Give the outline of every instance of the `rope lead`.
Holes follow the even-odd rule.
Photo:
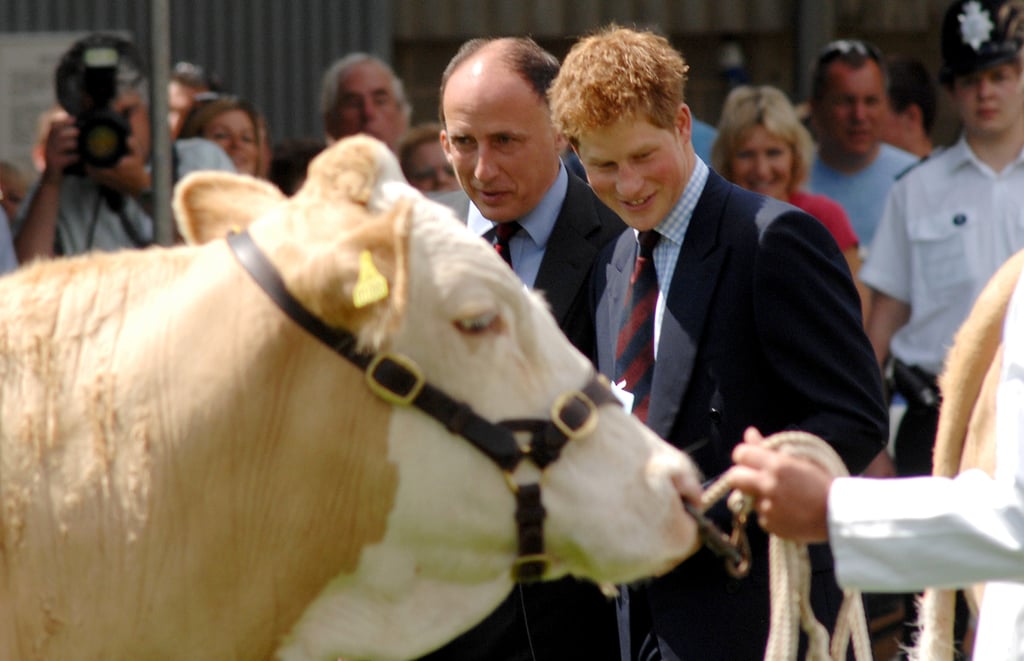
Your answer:
[[[797,656],[800,626],[808,636],[808,649],[805,661],[842,661],[846,659],[847,646],[852,639],[855,658],[859,661],[871,661],[871,645],[860,591],[846,589],[831,643],[826,628],[815,618],[810,602],[810,582],[811,568],[806,544],[789,541],[769,535],[770,630],[764,661],[793,661]],[[834,449],[819,437],[804,431],[783,431],[767,437],[764,442],[765,447],[813,461],[836,477],[849,475],[845,465]],[[702,496],[701,507],[703,512],[728,493],[727,503],[734,516],[734,532],[742,528],[753,507],[753,500],[721,479],[708,487]]]

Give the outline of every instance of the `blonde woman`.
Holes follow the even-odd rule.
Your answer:
[[[716,140],[712,148],[712,166],[724,177],[745,188],[788,202],[814,216],[830,231],[847,261],[862,300],[862,312],[866,311],[866,291],[856,277],[861,264],[858,238],[844,209],[830,198],[803,190],[812,160],[813,142],[809,132],[800,121],[793,105],[782,91],[770,86],[740,86],[733,89],[727,97],[722,111]]]

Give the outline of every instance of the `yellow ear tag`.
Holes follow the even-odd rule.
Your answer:
[[[376,302],[386,299],[389,293],[387,280],[378,270],[373,261],[371,251],[363,250],[360,255],[360,263],[358,277],[353,292],[353,303],[356,308],[361,308]]]

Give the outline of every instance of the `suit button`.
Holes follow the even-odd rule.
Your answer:
[[[716,408],[710,408],[709,414],[711,421],[717,424],[721,421],[722,415],[720,410]]]

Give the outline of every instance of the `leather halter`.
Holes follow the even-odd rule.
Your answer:
[[[393,405],[414,406],[437,420],[451,433],[463,437],[498,465],[516,499],[516,518],[518,533],[518,556],[512,568],[513,579],[522,582],[542,579],[550,560],[544,549],[543,522],[546,514],[542,503],[539,483],[519,484],[512,479],[512,473],[523,459],[528,459],[542,470],[558,458],[567,441],[588,436],[597,425],[597,408],[605,404],[620,405],[603,377],[594,373],[581,390],[562,393],[553,402],[550,419],[516,419],[493,423],[481,417],[469,406],[428,383],[417,365],[407,356],[388,352],[371,354],[357,352],[355,335],[345,330],[329,326],[312,313],[290,294],[277,270],[246,231],[227,236],[228,244],[241,265],[282,311],[300,326],[336,353],[364,371],[367,387],[380,398]],[[530,441],[519,443],[516,433],[528,434]]]

